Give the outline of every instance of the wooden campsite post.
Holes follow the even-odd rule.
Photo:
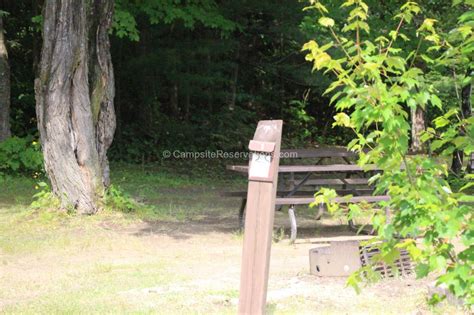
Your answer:
[[[273,227],[280,152],[280,146],[283,120],[259,121],[253,140],[249,144],[249,149],[252,153],[249,164],[249,179],[247,197],[247,203],[240,283],[239,314],[263,314],[265,311],[268,279]]]

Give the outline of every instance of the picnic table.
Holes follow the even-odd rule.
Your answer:
[[[336,197],[333,202],[343,203],[354,202],[377,202],[389,200],[389,196],[373,196],[373,188],[368,185],[368,175],[382,171],[374,165],[367,165],[363,168],[354,164],[356,154],[342,147],[325,147],[327,148],[303,149],[292,149],[282,150],[280,156],[281,160],[288,160],[299,164],[285,165],[280,165],[278,169],[279,179],[276,201],[277,210],[281,210],[282,206],[289,205],[288,215],[289,214],[291,229],[291,241],[296,240],[297,227],[295,211],[295,206],[314,203],[314,193],[321,187],[333,188],[342,196],[349,195],[353,197]],[[242,228],[246,204],[246,191],[226,192],[225,196],[242,197],[242,202],[239,211],[239,221]],[[249,165],[228,165],[226,169],[247,175],[249,169]],[[322,203],[318,209],[317,220],[323,214],[325,207]],[[353,221],[349,219],[349,226],[354,229],[356,228]],[[331,164],[320,164],[328,159]],[[335,158],[340,161],[334,163]],[[303,164],[303,160],[310,163]]]

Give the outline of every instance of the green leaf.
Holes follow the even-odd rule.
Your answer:
[[[461,202],[472,203],[474,202],[474,196],[467,195],[463,195],[459,197],[459,201]]]
[[[469,182],[471,183],[468,183],[460,188],[460,191],[463,191],[469,188],[474,186],[474,182]]]
[[[314,6],[319,10],[325,13],[329,13],[328,12],[327,8],[318,1],[319,2],[315,2]]]
[[[390,41],[385,37],[384,36],[380,36],[378,37],[374,40],[375,42],[384,43],[384,42],[387,43]]]
[[[330,18],[326,17],[321,17],[319,20],[319,24],[325,27],[333,27],[334,25],[334,20]]]
[[[430,99],[432,104],[436,107],[440,109],[442,109],[442,103],[440,99],[437,95],[433,94],[431,94],[431,98]]]
[[[437,118],[433,121],[435,124],[435,128],[438,129],[444,127],[450,123],[450,121],[443,116]]]
[[[337,114],[334,116],[335,123],[334,121],[333,126],[342,126],[350,128],[354,127],[353,126],[353,125],[350,118],[346,113],[342,112]]]
[[[416,275],[418,279],[426,277],[430,271],[430,269],[429,265],[424,263],[419,263],[415,268]]]
[[[422,30],[431,31],[429,32],[434,31],[434,27],[433,27],[435,22],[437,22],[437,20],[428,18],[426,18],[423,22],[421,26],[418,29],[418,31],[424,31]]]
[[[395,56],[393,57],[387,57],[385,61],[389,67],[401,70],[405,70],[405,59]]]
[[[314,68],[319,70],[328,65],[331,58],[327,53],[323,52],[314,57]]]
[[[304,44],[302,48],[302,51],[308,50],[312,51],[318,48],[319,46],[316,41],[312,40],[310,40],[310,41]]]
[[[433,64],[435,61],[431,58],[424,54],[421,54],[420,57],[428,64]]]
[[[366,62],[364,65],[363,63],[363,67],[373,73],[377,73],[378,71],[379,65],[373,62]]]

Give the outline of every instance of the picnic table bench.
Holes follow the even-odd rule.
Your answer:
[[[343,203],[355,203],[362,202],[373,203],[390,200],[388,196],[373,196],[373,187],[368,185],[368,174],[382,171],[374,165],[368,165],[363,168],[353,163],[356,154],[342,147],[330,147],[328,148],[282,150],[280,155],[281,159],[299,163],[295,165],[278,165],[279,178],[275,204],[277,210],[281,210],[282,206],[289,205],[288,213],[290,221],[291,231],[290,241],[294,242],[297,235],[297,225],[295,211],[296,205],[306,205],[314,202],[314,192],[323,187],[334,188],[341,197],[334,198],[332,202]],[[242,229],[246,203],[247,191],[235,191],[233,192],[225,192],[223,196],[234,197],[241,197],[242,201],[239,211],[239,222]],[[248,175],[249,165],[228,165],[226,169]],[[322,204],[318,208],[316,219],[320,219],[326,207]],[[338,164],[319,164],[326,160],[334,161],[334,159],[339,159]],[[349,219],[349,225],[352,229],[356,229],[354,222]],[[301,164],[303,160],[310,164]]]

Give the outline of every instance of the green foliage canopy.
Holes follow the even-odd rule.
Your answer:
[[[227,34],[239,27],[236,23],[224,17],[220,11],[218,6],[214,0],[136,0],[117,0],[115,3],[115,12],[113,20],[113,32],[120,38],[126,37],[133,41],[139,41],[139,33],[137,26],[136,17],[140,15],[146,15],[151,25],[155,25],[161,23],[170,24],[176,21],[181,21],[186,28],[193,29],[197,22],[208,28],[221,30],[222,34]]]

